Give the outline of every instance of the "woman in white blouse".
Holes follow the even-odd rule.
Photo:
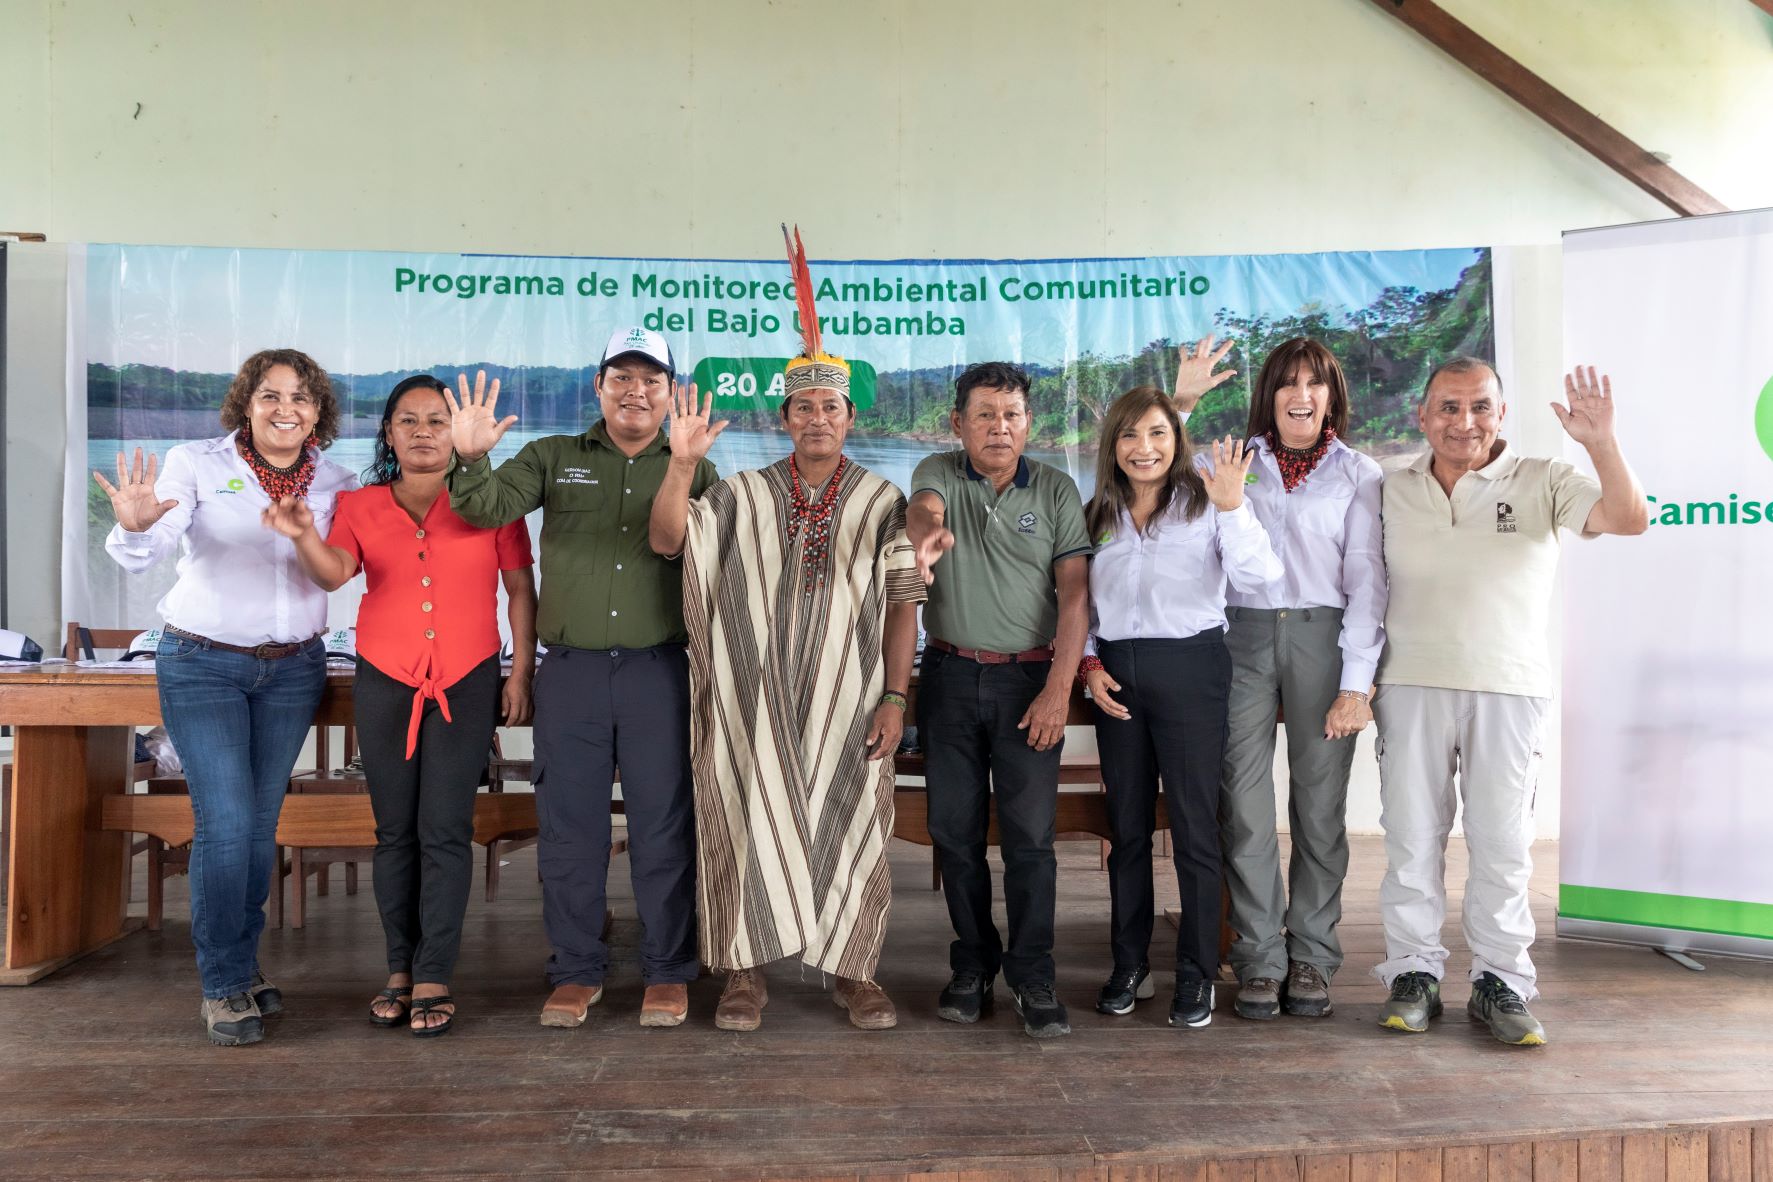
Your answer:
[[[1246,496],[1285,567],[1282,580],[1231,592],[1227,641],[1234,664],[1220,816],[1235,940],[1230,958],[1240,984],[1234,1012],[1247,1019],[1272,1019],[1280,1012],[1317,1018],[1332,1013],[1329,985],[1343,959],[1336,931],[1348,858],[1344,810],[1356,735],[1373,718],[1367,700],[1383,645],[1387,582],[1381,549],[1379,465],[1343,442],[1350,412],[1347,384],[1335,357],[1318,341],[1298,337],[1277,346],[1267,358],[1252,392],[1247,434],[1254,461]],[[1284,715],[1289,771],[1288,813],[1291,854],[1284,885],[1279,857],[1273,771],[1277,709]]]
[[[191,928],[203,989],[202,1015],[210,1041],[221,1046],[258,1042],[263,1036],[262,1016],[282,1010],[282,996],[259,969],[258,946],[275,857],[275,830],[292,769],[313,719],[325,682],[326,595],[300,569],[293,541],[262,527],[261,515],[275,499],[303,497],[324,532],[337,492],[357,485],[353,474],[320,454],[337,436],[340,414],[330,379],[317,363],[299,351],[278,348],[248,357],[230,386],[219,415],[227,436],[174,446],[159,471],[154,457],[117,455],[117,484],[95,472],[118,518],[105,548],[126,571],[139,572],[176,553],[178,580],[158,607],[165,624],[155,662],[162,719],[185,767],[195,824],[189,865]]]
[[[1226,584],[1252,590],[1280,577],[1280,567],[1261,525],[1245,504],[1243,489],[1251,457],[1235,439],[1214,442],[1211,465],[1197,463],[1174,402],[1154,386],[1123,393],[1109,408],[1099,442],[1096,491],[1085,511],[1095,550],[1090,569],[1091,633],[1080,670],[1098,710],[1097,732],[1112,838],[1109,862],[1114,968],[1097,1001],[1100,1012],[1123,1015],[1154,991],[1147,959],[1154,915],[1151,857],[1157,791],[1162,781],[1173,840],[1181,903],[1170,1025],[1204,1026],[1210,1023],[1218,961],[1220,862],[1217,811],[1232,663],[1224,641]]]

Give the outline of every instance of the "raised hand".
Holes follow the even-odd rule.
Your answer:
[[[693,383],[686,388],[681,382],[674,385],[668,413],[670,450],[673,458],[689,462],[704,459],[718,436],[728,426],[728,419],[711,423],[713,393],[707,394],[697,414],[697,388]]]
[[[1232,348],[1235,342],[1229,338],[1215,349],[1215,336],[1210,334],[1192,346],[1182,346],[1173,397],[1178,408],[1184,412],[1192,412],[1204,394],[1233,377],[1238,371],[1234,369],[1213,372]]]
[[[1232,512],[1243,504],[1246,479],[1255,454],[1253,450],[1246,450],[1244,442],[1232,435],[1216,441],[1212,444],[1213,470],[1203,475],[1207,493],[1216,510],[1222,512]]]
[[[1550,406],[1571,438],[1586,448],[1615,443],[1614,405],[1608,375],[1600,375],[1597,383],[1596,369],[1591,366],[1585,371],[1579,366],[1565,376],[1565,390],[1569,408],[1553,400]]]
[[[265,527],[293,540],[300,538],[314,528],[314,519],[311,511],[305,500],[299,497],[290,496],[270,503],[261,513],[261,522]]]
[[[935,577],[934,568],[940,557],[954,546],[955,540],[953,533],[945,528],[937,528],[928,533],[914,548],[915,561],[920,575],[926,587],[932,585]]]
[[[478,371],[472,394],[465,374],[458,374],[459,398],[446,387],[444,393],[450,411],[452,443],[458,458],[463,461],[476,460],[488,453],[519,418],[514,414],[501,419],[496,418],[496,405],[501,381],[495,378],[488,390],[485,371]]]
[[[126,532],[143,533],[179,503],[175,500],[160,500],[156,494],[157,457],[149,453],[144,464],[142,448],[137,447],[134,453],[133,463],[126,465],[126,455],[120,451],[116,456],[117,484],[112,485],[101,472],[93,471],[94,478],[108,495],[117,521]]]

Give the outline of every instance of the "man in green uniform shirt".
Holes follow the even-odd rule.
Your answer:
[[[594,382],[604,417],[584,433],[534,439],[495,471],[485,457],[517,418],[495,416],[498,382],[452,401],[452,435],[459,463],[449,476],[452,508],[475,526],[494,527],[541,508],[539,637],[548,650],[535,679],[534,778],[540,827],[538,850],[553,991],[540,1016],[543,1025],[577,1027],[601,997],[609,953],[603,940],[613,778],[620,765],[636,904],[643,926],[644,1026],[675,1026],[687,1016],[687,983],[697,976],[694,825],[688,737],[689,684],[679,567],[652,552],[647,535],[652,502],[671,462],[662,426],[672,393],[673,359],[661,335],[634,327],[612,335]],[[695,474],[691,495],[698,495],[718,478],[706,459]]]

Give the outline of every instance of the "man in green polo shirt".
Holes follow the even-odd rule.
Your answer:
[[[577,1027],[601,998],[609,954],[603,939],[614,775],[620,764],[634,889],[642,925],[643,1026],[675,1026],[687,1016],[687,983],[696,977],[694,816],[689,758],[689,683],[679,567],[653,553],[647,536],[652,501],[669,468],[671,454],[661,426],[670,404],[674,366],[664,338],[641,327],[612,334],[594,382],[604,417],[584,433],[534,439],[494,471],[485,457],[517,418],[495,416],[498,383],[452,405],[452,435],[459,463],[448,477],[452,508],[471,524],[492,528],[543,508],[540,550],[542,584],[537,634],[548,650],[535,678],[534,779],[540,826],[538,849],[553,992],[540,1014],[543,1025]],[[703,459],[693,477],[692,496],[717,481],[715,466]]]
[[[1066,473],[1023,457],[1029,424],[1028,376],[1017,366],[994,362],[971,366],[959,376],[952,423],[964,449],[929,456],[914,471],[907,529],[930,593],[922,618],[927,637],[919,681],[918,724],[925,753],[929,831],[939,856],[947,905],[957,938],[951,946],[952,979],[938,1001],[940,1018],[973,1023],[993,1005],[992,982],[1001,967],[1029,1035],[1043,1038],[1069,1033],[1067,1012],[1056,996],[1052,951],[1056,894],[1055,824],[1059,761],[1072,684],[1088,631],[1087,562],[1091,549],[1077,487]],[[1010,939],[1006,949],[992,918],[992,880],[985,853],[991,797],[996,796]]]

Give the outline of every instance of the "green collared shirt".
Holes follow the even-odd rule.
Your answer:
[[[540,508],[544,513],[539,546],[541,578],[538,635],[544,644],[598,650],[645,647],[686,641],[679,564],[654,554],[649,543],[649,521],[654,498],[666,475],[671,456],[663,431],[632,459],[615,446],[601,420],[582,435],[555,435],[530,442],[495,471],[486,457],[454,467],[448,478],[452,509],[475,526],[497,527]],[[698,465],[690,493],[696,497],[719,479],[714,465],[705,459]]]
[[[926,456],[913,473],[912,495],[932,491],[944,501],[945,525],[955,536],[954,547],[938,561],[922,619],[928,634],[961,647],[1013,653],[1044,647],[1054,642],[1059,614],[1053,565],[1066,557],[1091,554],[1079,491],[1068,474],[1048,465],[1022,458],[1012,483],[999,494],[990,480],[976,471],[963,450]]]

